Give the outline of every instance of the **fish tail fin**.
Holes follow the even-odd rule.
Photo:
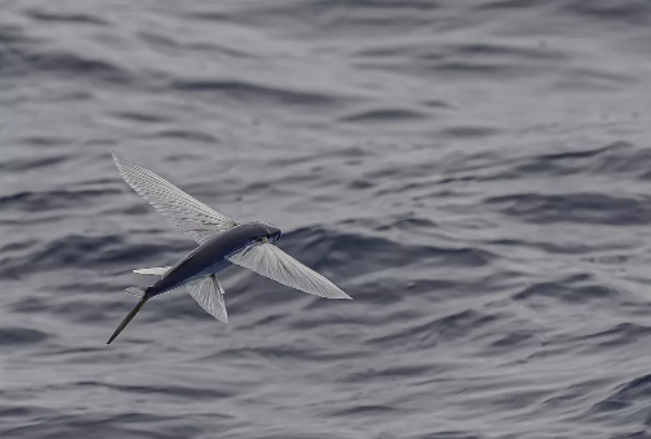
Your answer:
[[[126,288],[125,292],[130,295],[140,298],[144,296],[147,290],[147,288],[133,287],[128,287],[130,288]]]
[[[128,315],[124,318],[116,329],[111,336],[106,345],[111,344],[111,343],[125,328],[140,310],[149,299],[147,295],[143,294],[143,295],[139,301]]]

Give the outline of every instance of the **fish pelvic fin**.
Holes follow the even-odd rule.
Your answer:
[[[128,294],[140,298],[144,296],[148,288],[130,287],[124,291]]]
[[[111,336],[106,344],[111,344],[114,339],[120,334],[136,315],[144,305],[149,299],[149,297],[143,294],[143,295],[139,301],[134,307],[128,315],[124,318],[116,329]]]
[[[174,268],[171,266],[167,266],[163,267],[156,267],[146,268],[136,269],[132,271],[137,274],[150,275],[156,275],[161,276],[165,274],[171,269]]]

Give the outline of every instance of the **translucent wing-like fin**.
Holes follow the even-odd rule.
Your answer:
[[[304,265],[274,245],[268,242],[263,242],[248,247],[237,253],[227,258],[231,262],[284,285],[320,297],[331,299],[353,299],[326,278],[320,274]]]
[[[163,215],[182,230],[199,244],[205,243],[216,235],[237,225],[235,221],[217,212],[206,205],[200,202],[160,176],[113,153],[113,159],[122,177],[131,187],[137,193],[147,201]]]
[[[146,291],[146,289],[145,288],[135,287],[129,287],[124,291],[128,294],[137,297],[143,297]]]
[[[163,275],[172,268],[174,267],[170,266],[166,266],[164,267],[156,267],[137,269],[133,270],[133,272],[137,274],[148,275],[156,275],[161,276]]]
[[[210,275],[198,280],[189,283],[185,286],[188,292],[205,311],[221,322],[228,323],[228,318],[224,298],[224,290],[214,275]]]

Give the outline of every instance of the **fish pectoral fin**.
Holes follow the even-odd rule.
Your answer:
[[[221,322],[228,323],[228,318],[224,298],[224,291],[222,286],[213,274],[187,284],[186,287],[187,291],[207,313],[211,315]]]
[[[157,275],[161,276],[165,274],[172,268],[174,267],[171,266],[167,266],[163,267],[156,267],[146,268],[136,269],[132,271],[137,274],[148,275]]]
[[[113,159],[121,176],[131,188],[151,205],[161,214],[182,230],[199,244],[203,244],[218,235],[238,225],[239,223],[204,204],[153,172],[129,161],[113,152]]]
[[[313,295],[329,299],[353,299],[324,276],[301,263],[270,242],[263,241],[256,244],[250,245],[238,252],[227,257],[230,262],[288,287]]]

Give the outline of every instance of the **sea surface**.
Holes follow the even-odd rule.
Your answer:
[[[651,2],[644,0],[138,0],[0,0],[0,439],[514,439],[651,438]],[[339,284],[355,301],[328,301],[292,290],[236,267],[221,273],[230,320],[226,326],[203,312],[185,291],[173,291],[151,301],[112,346],[104,343],[135,301],[122,290],[153,281],[130,270],[172,264],[194,248],[194,243],[134,193],[121,179],[111,159],[111,150],[163,176],[202,201],[236,220],[266,220],[285,231],[279,246]]]

